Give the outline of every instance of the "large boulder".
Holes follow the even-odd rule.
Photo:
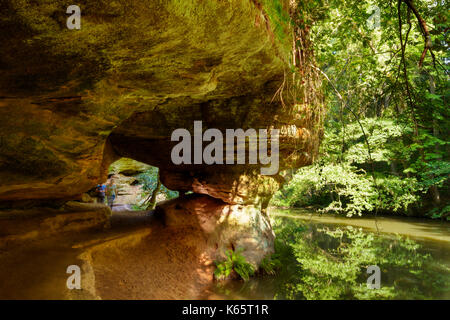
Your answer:
[[[261,214],[260,208],[250,205],[231,205],[217,199],[204,195],[193,194],[180,198],[166,201],[158,205],[156,213],[167,228],[187,230],[200,235],[206,240],[206,247],[205,252],[210,259],[218,261],[225,260],[227,251],[240,249],[249,262],[256,266],[267,254],[272,253],[274,237],[269,217],[265,214]]]

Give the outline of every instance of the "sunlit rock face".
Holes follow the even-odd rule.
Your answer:
[[[250,205],[231,205],[217,199],[204,195],[192,194],[185,197],[170,200],[159,204],[155,213],[162,219],[165,226],[173,229],[177,228],[201,235],[205,239],[206,245],[205,253],[212,260],[220,261],[226,258],[225,254],[227,250],[241,249],[248,262],[257,265],[267,254],[272,252],[274,236],[268,216],[261,213],[260,207]]]
[[[174,165],[169,155],[175,143],[170,141],[171,133],[178,128],[192,129],[194,121],[202,121],[203,128],[232,129],[281,129],[279,170],[311,164],[317,152],[319,135],[318,116],[312,107],[291,97],[290,62],[291,31],[288,24],[283,25],[272,9],[253,1],[232,0],[182,1],[161,1],[137,0],[128,2],[86,1],[81,6],[81,30],[69,30],[66,26],[66,1],[55,0],[32,2],[5,0],[0,5],[0,121],[0,201],[12,201],[28,199],[75,199],[106,178],[108,166],[120,157],[128,157],[160,168],[162,182],[170,189],[198,193],[221,201],[229,206],[250,206],[256,210],[264,209],[273,193],[278,189],[282,180],[279,175],[261,176],[259,165]],[[199,197],[195,203],[207,200]]]
[[[151,168],[151,166],[145,164],[128,158],[121,158],[112,164],[109,168],[109,172],[108,176],[113,178],[117,188],[117,197],[114,202],[124,205],[128,208],[142,203],[147,197],[143,192],[142,186],[138,180],[138,176]],[[165,200],[164,194],[158,194],[157,200]]]

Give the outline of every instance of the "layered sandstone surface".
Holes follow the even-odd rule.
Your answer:
[[[194,121],[202,121],[203,129],[280,129],[280,169],[311,164],[317,152],[320,129],[318,117],[312,106],[300,99],[295,101],[292,94],[294,84],[290,82],[292,66],[290,56],[292,31],[285,21],[289,11],[289,1],[212,0],[126,1],[81,1],[81,30],[69,30],[66,26],[68,4],[63,0],[32,1],[4,0],[0,5],[0,171],[0,202],[3,209],[26,200],[64,201],[75,199],[98,183],[105,181],[109,165],[121,157],[131,158],[160,168],[162,182],[171,190],[190,191],[203,196],[188,201],[179,199],[180,204],[161,205],[161,212],[189,214],[206,215],[218,229],[228,211],[242,223],[241,240],[234,239],[248,249],[262,250],[255,263],[266,253],[271,251],[273,237],[267,217],[263,212],[271,196],[279,187],[283,180],[279,175],[261,176],[260,165],[173,165],[170,155],[174,143],[169,140],[174,129],[184,128],[192,132]],[[249,229],[245,226],[250,220],[259,222]],[[211,210],[200,210],[202,203]]]

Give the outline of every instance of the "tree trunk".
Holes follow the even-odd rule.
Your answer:
[[[149,201],[149,204],[147,208],[148,209],[152,210],[155,209],[156,203],[156,199],[157,195],[159,192],[161,185],[159,170],[158,171],[157,184],[155,188],[152,193],[151,197]]]
[[[441,204],[440,195],[439,191],[436,185],[434,185],[430,187],[431,196],[432,194],[433,203],[435,206],[439,206]],[[435,116],[433,114],[433,136],[438,138],[439,134],[439,129],[437,121]],[[430,92],[431,94],[435,94],[435,84],[433,76],[430,75]],[[435,153],[439,155],[439,146],[436,142],[435,149]]]

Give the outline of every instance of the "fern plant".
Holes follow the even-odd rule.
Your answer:
[[[263,272],[269,275],[275,275],[277,269],[279,269],[282,265],[276,254],[272,255],[270,255],[265,257],[261,262],[260,267]]]
[[[251,264],[247,262],[245,258],[241,253],[244,249],[239,248],[235,251],[229,249],[226,253],[226,260],[219,262],[215,261],[216,267],[214,274],[215,278],[219,280],[223,280],[230,276],[230,275],[234,270],[239,277],[245,281],[248,281],[255,272],[255,268]]]

